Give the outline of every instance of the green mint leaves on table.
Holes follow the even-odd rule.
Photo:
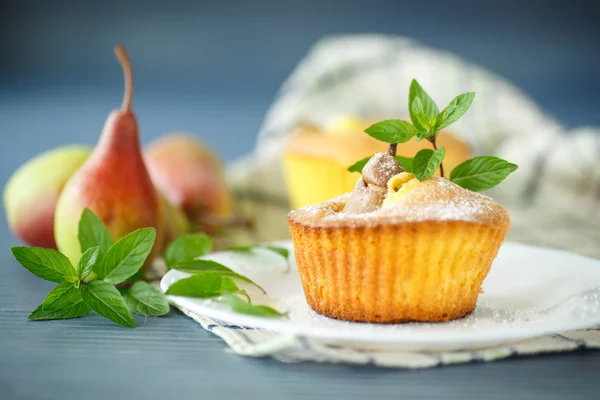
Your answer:
[[[440,168],[440,175],[444,178],[443,160],[446,150],[437,147],[436,138],[439,131],[451,125],[463,116],[472,104],[475,96],[474,91],[458,95],[440,112],[435,102],[414,78],[410,86],[409,93],[408,110],[412,123],[400,120],[385,120],[372,125],[364,131],[377,140],[391,144],[387,154],[394,155],[406,172],[412,172],[420,182],[434,175],[436,170]],[[517,169],[516,165],[496,157],[486,156],[480,156],[463,162],[452,171],[449,179],[458,185],[469,190],[478,191],[490,189],[504,180],[509,174]],[[433,150],[425,149],[420,151],[412,158],[396,156],[396,144],[405,143],[414,137],[416,141],[426,139],[432,144]],[[350,172],[361,172],[370,157],[358,161],[346,169]]]
[[[174,240],[167,248],[165,254],[165,261],[169,269],[173,269],[190,274],[191,276],[176,281],[168,289],[165,294],[205,299],[211,298],[229,306],[234,311],[257,316],[270,317],[281,317],[286,315],[266,306],[252,304],[246,292],[238,287],[234,280],[235,279],[254,285],[264,293],[266,293],[264,289],[249,278],[235,272],[228,267],[218,262],[200,258],[211,252],[212,242],[208,236],[201,234],[196,234]],[[226,251],[246,253],[258,248],[271,251],[283,257],[287,261],[289,254],[287,249],[271,245],[259,245],[255,246],[240,246],[225,248]]]
[[[154,228],[139,229],[114,242],[105,225],[91,210],[85,209],[80,219],[78,236],[83,253],[77,265],[73,266],[67,257],[56,250],[30,247],[12,247],[12,252],[18,262],[35,275],[58,284],[47,296],[43,304],[31,313],[29,320],[43,320],[77,318],[85,316],[92,311],[122,326],[135,327],[132,311],[142,315],[151,316],[166,315],[169,311],[168,303],[163,293],[144,282],[136,282],[126,293],[128,302],[115,286],[138,275],[155,242],[156,232]]]

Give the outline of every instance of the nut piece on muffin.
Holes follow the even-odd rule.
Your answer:
[[[381,323],[396,323],[410,321],[447,321],[465,316],[475,309],[481,286],[491,267],[510,225],[510,219],[506,210],[491,198],[475,192],[493,187],[516,169],[516,165],[494,157],[478,157],[465,161],[453,169],[448,180],[443,175],[444,147],[437,147],[436,132],[457,120],[468,108],[474,96],[470,93],[458,96],[448,107],[440,112],[424,90],[413,80],[410,99],[418,115],[411,115],[414,125],[404,121],[392,120],[379,122],[365,131],[372,136],[390,144],[388,152],[375,154],[366,164],[352,192],[290,212],[288,218],[298,269],[308,305],[317,313],[342,320]],[[402,166],[395,157],[396,145],[415,137],[431,142],[433,149],[423,149],[416,154],[411,165]],[[439,170],[441,176],[433,176]]]

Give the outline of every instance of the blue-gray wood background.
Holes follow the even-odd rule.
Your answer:
[[[315,41],[327,34],[375,32],[412,36],[430,46],[448,50],[484,66],[518,84],[544,108],[568,126],[600,125],[600,1],[366,0],[327,0],[91,1],[0,1],[0,182],[4,183],[15,168],[41,151],[71,142],[94,144],[109,111],[121,104],[122,74],[111,49],[117,42],[127,45],[136,76],[135,106],[145,143],[172,129],[196,132],[228,161],[250,151],[264,114],[282,82]],[[174,311],[167,318],[138,320],[139,329],[125,330],[94,316],[75,321],[27,322],[26,315],[41,302],[52,285],[34,277],[14,262],[7,248],[17,242],[7,228],[2,212],[0,235],[0,399],[153,398],[242,398],[253,394],[263,398],[377,398],[401,394],[431,398],[597,398],[599,390],[600,353],[583,353],[411,372],[391,371],[309,364],[286,366],[266,360],[252,360],[225,353],[222,342]]]

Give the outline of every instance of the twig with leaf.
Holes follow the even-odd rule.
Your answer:
[[[387,120],[375,123],[364,131],[374,138],[390,144],[388,153],[396,158],[405,171],[413,173],[418,180],[422,181],[434,175],[439,167],[441,177],[444,177],[443,161],[445,154],[444,146],[438,148],[436,140],[438,133],[455,122],[463,116],[473,102],[475,95],[473,91],[456,96],[447,107],[440,112],[435,102],[414,78],[409,89],[409,112],[412,123],[401,120]],[[464,161],[452,170],[449,177],[451,181],[464,188],[474,191],[482,191],[492,188],[501,182],[511,173],[515,171],[518,166],[494,156],[480,156]],[[412,159],[396,155],[397,144],[408,142],[414,137],[417,142],[426,138],[432,145],[433,149],[421,149]],[[351,172],[361,172],[370,157],[357,161],[347,169]]]

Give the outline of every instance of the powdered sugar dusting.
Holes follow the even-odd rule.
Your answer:
[[[337,226],[341,225],[352,226],[377,225],[385,222],[390,223],[429,221],[463,221],[480,223],[509,224],[509,215],[496,201],[487,196],[467,190],[444,178],[433,177],[421,182],[415,182],[414,186],[390,205],[386,205],[378,210],[366,213],[354,214],[343,212],[343,207],[348,200],[349,194],[343,195],[322,203],[305,207],[290,213],[290,218],[309,225],[330,226]]]

